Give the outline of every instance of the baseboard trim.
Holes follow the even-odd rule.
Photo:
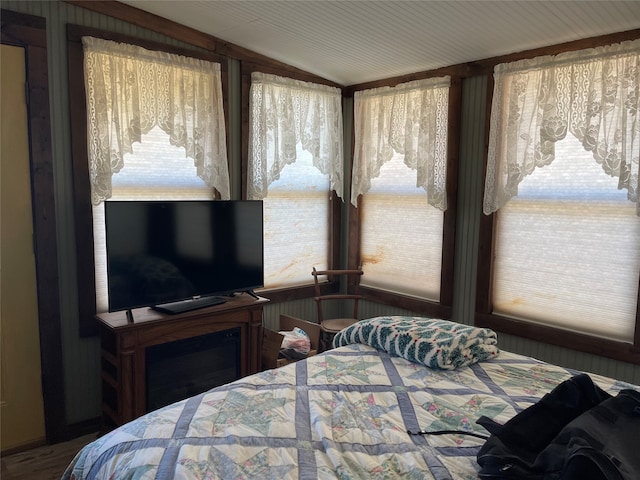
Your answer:
[[[3,457],[19,453],[36,448],[43,446],[47,444],[45,437],[41,438],[10,447],[7,448],[0,451],[0,456]]]

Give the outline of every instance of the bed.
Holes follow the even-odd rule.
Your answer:
[[[106,434],[81,450],[64,473],[63,480],[100,479],[301,479],[332,478],[477,479],[479,467],[476,458],[488,432],[475,421],[482,416],[503,423],[579,372],[505,351],[499,351],[493,332],[446,322],[448,331],[417,330],[409,324],[434,321],[417,317],[378,317],[368,320],[356,330],[338,333],[332,350],[283,367],[258,373],[154,411]],[[597,375],[589,375],[599,387],[611,394],[638,387]],[[464,342],[452,345],[452,338],[464,338]],[[436,435],[420,434],[424,432],[450,432]]]

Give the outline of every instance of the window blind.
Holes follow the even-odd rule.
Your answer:
[[[270,184],[268,194],[263,200],[264,216],[265,288],[279,288],[312,283],[311,275],[312,267],[326,268],[328,260],[329,236],[329,201],[330,189],[329,178],[314,167],[312,163],[312,155],[299,148],[296,162],[284,167],[279,179]]]
[[[636,214],[634,203],[628,201],[626,191],[618,189],[618,179],[607,176],[591,156],[571,134],[556,144],[556,158],[550,165],[537,169],[520,183],[518,194],[497,212],[493,292],[494,312],[543,324],[631,343],[634,333],[640,270],[640,219]]]
[[[361,205],[361,258],[364,274],[361,282],[362,286],[368,286],[436,301],[439,301],[441,269],[444,212],[428,204],[428,196],[424,189],[416,186],[416,171],[404,165],[404,155],[396,153],[391,160],[381,167],[380,175],[372,180],[370,190],[363,195]]]

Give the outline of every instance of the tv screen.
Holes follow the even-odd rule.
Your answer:
[[[105,201],[105,212],[109,310],[117,311],[146,306],[156,307],[173,302],[246,291],[263,286],[263,210],[261,201]]]

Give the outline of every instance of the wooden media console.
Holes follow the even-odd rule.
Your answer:
[[[260,371],[261,365],[262,318],[264,304],[269,300],[261,297],[255,298],[248,294],[241,294],[230,298],[223,304],[173,315],[158,312],[149,308],[132,309],[133,322],[129,321],[125,311],[100,314],[96,316],[100,326],[102,393],[102,413],[103,429],[107,431],[134,419],[157,407],[158,402],[148,398],[149,387],[148,383],[150,368],[147,364],[148,359],[158,358],[158,352],[163,354],[167,346],[172,352],[189,351],[189,346],[183,346],[185,339],[197,339],[200,345],[216,336],[211,334],[220,332],[218,340],[222,341],[227,349],[236,349],[237,365],[225,365],[224,383]],[[194,393],[184,389],[186,397]],[[203,391],[217,385],[206,385]],[[211,369],[215,369],[217,365],[207,365]],[[238,375],[229,374],[230,368]],[[203,348],[197,345],[193,351]],[[181,389],[175,388],[178,396]],[[175,362],[180,362],[179,358],[175,356]],[[228,342],[236,342],[234,347]],[[153,379],[159,375],[150,375]],[[165,357],[165,362],[171,360]],[[230,356],[224,353],[225,358]]]

